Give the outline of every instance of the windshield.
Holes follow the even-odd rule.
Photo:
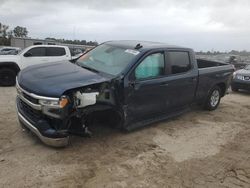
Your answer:
[[[244,68],[247,70],[250,70],[250,65],[248,65]]]
[[[79,58],[76,63],[80,66],[94,70],[99,72],[103,72],[112,75],[117,75],[123,71],[128,65],[135,56],[139,54],[139,51],[130,49],[126,49],[106,44],[102,44]]]

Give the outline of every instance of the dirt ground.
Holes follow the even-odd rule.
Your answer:
[[[129,133],[124,133],[104,127],[90,138],[72,137],[69,147],[62,149],[56,149],[45,146],[35,137],[21,130],[16,118],[15,99],[16,92],[14,87],[10,88],[0,88],[0,187],[108,187],[116,188],[123,187],[161,187],[246,187],[250,187],[250,93],[232,93],[224,98],[218,110],[211,112],[195,109],[177,118],[163,122]]]

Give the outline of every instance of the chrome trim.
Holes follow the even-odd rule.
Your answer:
[[[18,97],[24,102],[30,106],[31,107],[35,109],[36,110],[42,110],[42,106],[38,104],[35,104],[26,99],[22,94],[18,93],[17,96]]]
[[[59,105],[49,106],[50,105],[35,104],[30,101],[24,97],[22,93],[24,93],[29,96],[38,100],[46,100],[57,101],[61,100],[59,98],[55,98],[49,97],[39,96],[35,94],[27,92],[27,91],[20,87],[17,80],[16,81],[17,96],[24,102],[31,107],[36,110],[40,110],[41,111],[45,114],[55,118],[60,118],[60,115],[54,114],[49,112],[49,109],[60,109],[60,107]]]
[[[33,125],[24,117],[18,112],[17,112],[19,120],[30,130],[37,136],[39,137],[39,138],[44,144],[55,147],[63,147],[68,145],[69,141],[69,136],[67,136],[63,138],[49,138],[42,135],[37,128]]]
[[[20,86],[17,80],[16,81],[16,86],[17,90],[21,90],[21,92],[23,92],[28,95],[34,98],[40,100],[38,99],[47,100],[52,100],[57,101],[61,99],[57,98],[51,97],[40,96],[33,93],[31,93],[27,91],[20,87]]]
[[[49,112],[50,109],[59,109],[59,108],[44,106],[42,106],[42,112],[47,115],[51,117],[53,117],[59,119],[62,117],[60,115]]]
[[[35,104],[31,102],[24,97],[22,97],[24,96],[18,93],[17,96],[19,99],[28,105],[32,108],[36,110],[40,110],[41,111],[45,114],[52,117],[59,119],[60,119],[60,115],[54,114],[50,112],[49,113],[49,109],[60,109],[54,106],[52,106],[50,107],[37,104]]]

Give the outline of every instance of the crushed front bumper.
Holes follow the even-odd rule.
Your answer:
[[[20,123],[22,127],[27,129],[33,132],[44,144],[55,147],[63,147],[68,145],[69,140],[69,136],[67,132],[58,130],[54,128],[56,124],[62,125],[64,121],[61,121],[55,118],[49,118],[45,115],[43,114],[41,110],[37,110],[31,107],[31,105],[18,96],[17,95],[16,101],[16,105],[18,118]]]
[[[55,147],[63,147],[68,145],[69,137],[69,136],[64,137],[60,138],[50,138],[42,135],[40,131],[31,123],[24,117],[21,113],[17,112],[18,116],[18,118],[22,126],[26,126],[24,127],[29,129],[28,130],[32,131],[41,141],[47,145]]]

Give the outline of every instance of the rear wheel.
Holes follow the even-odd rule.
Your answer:
[[[16,72],[14,70],[7,68],[4,68],[0,69],[0,85],[3,86],[11,86],[15,85],[16,81]]]
[[[206,110],[210,110],[211,111],[216,109],[220,103],[221,97],[221,91],[220,87],[216,86],[210,91],[205,104],[204,107]]]

